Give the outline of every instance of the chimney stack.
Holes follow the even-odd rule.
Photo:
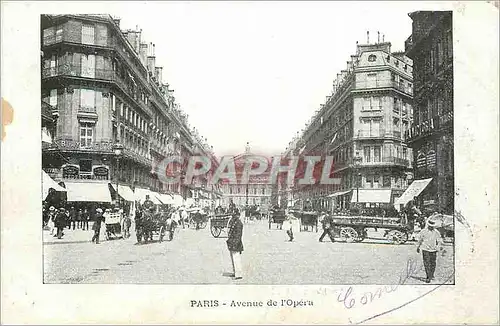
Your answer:
[[[157,81],[160,85],[162,82],[162,69],[164,68],[160,67],[155,67],[155,76],[157,80]]]
[[[385,34],[383,34],[382,37],[382,42],[385,42]]]
[[[149,50],[150,54],[147,58],[147,65],[148,71],[153,75],[151,76],[156,77],[155,70],[156,65],[155,64],[154,48],[154,44],[150,43],[150,47]]]
[[[370,44],[369,37],[369,31],[367,31],[367,44]]]
[[[380,43],[380,33],[381,32],[377,31],[378,38],[377,39],[377,43]]]
[[[139,55],[140,59],[144,66],[147,66],[147,57],[148,47],[147,43],[142,43],[140,44]]]

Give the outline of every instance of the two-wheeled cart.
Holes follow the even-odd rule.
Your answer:
[[[122,238],[122,226],[121,228],[122,217],[120,213],[104,213],[106,228],[106,235],[105,235],[108,240],[113,239]]]
[[[228,226],[229,222],[232,216],[231,214],[219,214],[221,215],[216,215],[211,217],[210,222],[210,230],[212,235],[216,238],[218,238],[224,230],[227,234]]]

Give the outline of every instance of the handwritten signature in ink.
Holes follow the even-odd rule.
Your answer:
[[[406,268],[402,272],[399,277],[398,283],[392,285],[388,285],[380,287],[374,292],[365,292],[360,296],[353,293],[353,289],[351,285],[344,291],[343,289],[337,297],[338,302],[343,303],[344,307],[348,309],[354,308],[358,304],[365,305],[370,303],[377,299],[380,299],[383,295],[396,291],[399,286],[405,284],[407,280],[421,270],[422,266],[418,266],[418,262],[411,258],[407,260]]]

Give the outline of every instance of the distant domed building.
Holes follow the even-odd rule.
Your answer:
[[[272,163],[270,159],[260,155],[251,153],[249,143],[247,143],[244,153],[233,157],[235,166],[237,184],[232,184],[227,180],[223,181],[222,189],[224,196],[223,205],[227,207],[232,200],[237,207],[257,205],[263,208],[269,208],[271,200],[272,185],[268,183]],[[266,171],[258,175],[251,175],[248,183],[243,183],[242,180],[245,164],[249,157],[260,159],[268,164]]]

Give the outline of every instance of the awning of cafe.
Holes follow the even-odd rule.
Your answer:
[[[157,198],[165,205],[172,205],[174,202],[174,200],[172,196],[168,194],[158,194],[158,196]]]
[[[111,195],[109,190],[108,183],[88,182],[89,183],[81,182],[65,182],[67,193],[67,202],[111,202]]]
[[[391,189],[360,189],[358,190],[352,190],[352,196],[351,203],[357,203],[355,202],[364,203],[390,203],[391,197]],[[359,201],[357,196],[359,190]]]
[[[150,196],[150,200],[156,205],[161,205],[163,204],[161,200],[159,199],[161,195],[160,194],[156,192],[150,191],[149,196]]]
[[[137,187],[134,192],[134,196],[135,200],[140,202],[142,205],[146,199],[147,194],[148,195],[150,200],[155,204],[157,205],[161,205],[162,203],[158,198],[159,194],[148,189]]]
[[[46,172],[42,170],[42,199],[46,198],[51,188],[55,190],[56,191],[66,192],[67,190],[61,186],[49,176]]]
[[[178,195],[179,194],[174,194],[173,198],[174,200],[174,205],[177,206],[182,206],[183,204],[183,200],[182,196]]]
[[[395,200],[394,205],[397,210],[399,210],[401,204],[402,205],[406,205],[409,201],[413,200],[416,196],[420,195],[423,190],[427,187],[432,180],[432,178],[427,178],[429,179],[416,180],[411,183],[411,184],[400,197]]]
[[[326,197],[335,197],[339,196],[344,195],[350,192],[352,190],[348,190],[346,191],[342,191],[331,194]]]
[[[126,186],[118,185],[118,195],[127,201],[135,201],[135,198],[134,193],[130,187]],[[116,191],[116,185],[111,184],[114,190]]]

